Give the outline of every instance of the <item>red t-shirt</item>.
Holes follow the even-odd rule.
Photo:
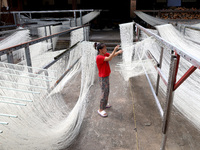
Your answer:
[[[109,63],[108,61],[104,61],[105,57],[109,57],[109,55],[111,54],[107,53],[103,56],[101,55],[97,55],[96,60],[97,65],[99,73],[99,77],[105,77],[109,76],[111,72],[110,68]]]

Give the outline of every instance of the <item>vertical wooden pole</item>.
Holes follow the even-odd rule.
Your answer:
[[[134,12],[136,9],[136,0],[130,0],[130,17],[133,18],[136,16]]]
[[[76,10],[77,8],[77,0],[72,0],[72,10]]]

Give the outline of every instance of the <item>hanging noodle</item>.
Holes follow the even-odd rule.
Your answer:
[[[176,91],[174,97],[174,106],[193,124],[196,128],[200,130],[200,95],[199,97],[200,83],[199,76],[200,72],[198,68]],[[162,43],[157,42],[152,36],[134,44],[132,46],[130,41],[129,51],[133,50],[135,52],[131,52],[130,55],[126,55],[122,59],[133,60],[128,63],[130,73],[124,78],[127,80],[131,77],[138,75],[144,74],[146,72],[141,71],[143,66],[147,69],[153,83],[155,83],[157,78],[157,74],[155,72],[153,60],[146,63],[148,59],[146,54],[149,50],[156,60],[159,60],[161,48]],[[190,54],[191,56],[199,58],[200,54],[199,50],[200,46],[188,40],[170,24],[164,25],[157,26],[158,31],[162,38],[163,38],[175,46]],[[164,51],[163,58],[162,67],[161,69],[167,80],[168,78],[169,71],[170,55],[170,50],[164,46]],[[177,82],[191,66],[189,62],[182,58],[181,57],[180,61],[178,73],[177,78]],[[166,95],[166,87],[164,83],[160,81],[160,92],[162,95]],[[120,64],[121,68],[121,72],[128,72],[124,64]],[[121,39],[123,46],[123,38],[125,34],[124,31],[120,29]],[[127,29],[134,27],[130,24],[124,24],[120,26],[126,26]],[[138,66],[141,69],[139,73],[137,75]],[[132,29],[128,32],[132,34]],[[127,49],[124,49],[124,53],[126,53]]]
[[[0,50],[16,45],[29,41],[30,41],[31,38],[30,37],[29,32],[30,34],[29,30],[25,30],[21,31],[18,31],[12,34],[4,39],[0,41]],[[24,59],[24,49],[19,49],[21,50],[15,51],[13,53],[14,61],[16,62],[22,60],[20,59]],[[7,60],[7,55],[2,55],[1,57],[0,55],[0,60],[6,62]]]
[[[96,52],[94,49],[92,42],[82,42],[72,50],[70,55],[67,55],[60,60],[48,70],[44,69],[41,74],[34,74],[42,69],[41,68],[31,67],[4,63],[0,63],[1,70],[2,70],[0,78],[0,131],[4,131],[0,135],[1,142],[0,149],[4,150],[9,149],[18,149],[22,150],[33,149],[38,149],[42,150],[51,149],[63,149],[69,146],[78,134],[82,123],[87,105],[89,100],[88,97],[89,87],[94,83],[95,63]],[[81,75],[81,85],[79,97],[73,109],[67,105],[61,93],[62,86],[75,78],[71,78],[79,72]],[[81,57],[76,65],[68,72],[63,80],[56,86],[56,81],[70,66],[73,62],[79,58],[80,55]],[[81,30],[76,34],[83,34]],[[72,53],[76,53],[78,55],[72,54]]]

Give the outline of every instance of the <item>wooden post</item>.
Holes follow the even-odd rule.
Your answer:
[[[76,10],[77,8],[77,0],[72,0],[72,10]]]
[[[130,17],[133,18],[136,16],[134,12],[136,9],[136,0],[130,0]]]

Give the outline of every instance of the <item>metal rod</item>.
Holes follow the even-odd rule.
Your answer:
[[[0,73],[1,73],[12,76],[18,76],[19,77],[32,79],[46,81],[51,81],[53,80],[49,80],[38,78],[32,77],[23,75],[19,75],[15,74],[7,73],[0,71]]]
[[[64,56],[64,54],[69,53],[72,49],[73,51],[75,47],[81,42],[83,41],[79,41],[77,42],[73,45],[68,48],[60,54],[54,57],[54,60],[58,60]]]
[[[136,24],[137,28],[139,28],[147,34],[147,35],[152,36],[157,40],[160,42],[161,42],[170,49],[175,51],[175,52],[186,60],[191,63],[199,69],[200,69],[200,59],[191,54],[180,49],[174,46],[159,36],[155,34],[150,31],[149,31],[143,27],[138,24]]]
[[[176,69],[175,73],[174,86],[176,82],[176,78],[178,73],[180,58],[180,55],[178,55],[175,51],[175,54],[177,58]]]
[[[156,104],[160,114],[161,118],[163,118],[163,114],[164,114],[162,107],[158,98],[156,95],[155,91],[154,90],[153,85],[152,85],[148,75],[145,70],[145,74],[149,84],[154,97]]]
[[[81,20],[80,25],[82,26],[83,25],[82,12],[80,9],[80,22]]]
[[[60,83],[60,82],[64,77],[75,65],[80,59],[82,57],[79,57],[70,67],[70,68],[66,70],[62,76],[56,81],[56,84]]]
[[[161,70],[162,65],[163,55],[163,46],[161,49],[159,62],[159,66],[158,66]],[[159,86],[160,80],[160,76],[158,73],[157,78],[156,91],[156,95],[158,95]]]
[[[77,21],[76,16],[76,12],[74,10],[74,16],[75,26],[77,26]]]
[[[29,100],[16,98],[12,97],[0,96],[0,98],[10,99],[18,101],[31,102],[33,102],[33,100]]]
[[[7,70],[15,72],[22,73],[22,74],[27,73],[27,75],[33,76],[37,76],[38,78],[38,76],[42,78],[43,77],[47,77],[44,75],[39,75],[35,73],[26,72],[14,69],[7,68],[3,67],[0,67],[1,68],[2,68],[2,72],[5,70]],[[53,79],[57,79],[54,77],[49,77],[49,78]],[[33,68],[28,67],[28,70]],[[46,71],[46,70],[45,69],[45,71]]]
[[[68,53],[75,48],[78,44],[79,43],[81,42],[79,41],[73,45],[60,54],[55,57],[54,56],[54,60],[48,64],[43,68],[43,70],[38,71],[37,74],[39,74],[45,71],[45,69],[47,69],[59,60],[67,53]]]
[[[152,59],[156,62],[156,66],[155,64],[154,66],[158,73],[159,78],[161,78],[166,86],[167,86],[168,81],[167,80],[166,76],[164,75],[162,71],[158,66],[160,66],[160,65],[155,58],[151,53],[150,51],[147,51],[147,55],[148,53],[147,57],[150,59]],[[156,94],[157,96],[157,93]]]
[[[25,48],[25,53],[27,65],[28,66],[32,67],[30,66],[32,66],[30,52],[29,46],[28,44]],[[30,72],[32,72],[32,69],[30,67],[29,71]]]
[[[75,28],[70,29],[60,32],[44,37],[39,38],[32,40],[28,42],[27,42],[17,45],[10,47],[0,50],[0,56],[5,54],[9,51],[14,51],[19,49],[22,48],[26,47],[28,44],[29,46],[40,42],[51,38],[65,34],[71,32],[80,28],[84,27],[85,25],[84,26],[80,26]]]
[[[30,14],[35,13],[57,13],[72,12],[79,12],[80,10],[49,10],[45,11],[16,11],[4,12],[0,12],[0,14],[10,14],[15,13],[13,14],[20,13],[32,13]],[[81,9],[82,12],[83,10],[83,12],[86,11],[87,12],[94,11],[94,9]]]
[[[68,21],[72,18],[40,18],[38,19],[31,19],[34,21]],[[59,24],[62,25],[62,23]]]
[[[75,65],[80,59],[82,56],[78,58],[69,68],[70,69],[67,69],[64,73],[56,82],[52,88],[51,86],[51,90],[55,88],[65,76]]]
[[[47,29],[46,29],[46,26],[44,27],[45,28],[45,36],[47,36]],[[46,39],[46,42],[48,42],[48,40]],[[48,46],[47,46],[48,47]],[[48,48],[47,49],[48,49]]]
[[[26,106],[26,104],[19,103],[11,102],[4,101],[0,101],[0,103],[12,104],[15,105]]]
[[[151,83],[150,79],[148,75],[144,66],[145,65],[141,65],[143,66],[143,69],[144,71],[149,84],[152,92],[155,99],[156,104],[160,114],[161,118],[163,118],[163,114],[164,114],[162,107],[158,99],[158,97],[157,97],[152,84]],[[138,53],[138,56],[141,60],[141,58]]]
[[[16,14],[13,14],[14,21],[15,27],[17,25]]]
[[[200,29],[200,27],[191,26],[187,25],[184,25],[184,31],[186,27],[187,28],[197,30],[199,31]]]
[[[1,114],[0,112],[0,116],[9,117],[14,118],[18,118],[18,116],[16,115],[5,114]]]
[[[17,24],[18,26],[21,25],[20,18],[20,13],[17,13],[17,17],[18,15],[17,20]]]
[[[52,50],[53,50],[53,40],[54,39],[50,38]],[[51,27],[52,26],[49,26],[49,30],[50,36],[52,34]]]
[[[11,90],[21,92],[29,93],[36,94],[40,94],[40,92],[31,91],[19,89],[12,88],[4,87],[0,86],[0,89]]]
[[[4,26],[0,26],[0,29],[5,28],[16,27],[16,25],[8,25]]]
[[[19,23],[21,27],[22,23],[21,14],[19,11],[19,19],[20,23]]]
[[[58,25],[61,23],[56,23],[52,24],[38,25],[29,27],[25,27],[22,29],[18,29],[3,31],[1,31],[0,34],[10,33],[13,32],[26,30],[31,29],[42,27],[45,27],[51,25]],[[1,27],[0,26],[0,28],[1,28]]]
[[[8,125],[10,123],[6,122],[0,122],[0,124],[4,125]]]
[[[163,131],[163,138],[160,150],[165,150],[166,142],[169,126],[170,119],[172,107],[173,105],[174,88],[174,84],[176,69],[177,60],[176,56],[172,55],[171,58],[170,68],[168,81],[167,92],[165,107],[163,122],[162,133]]]
[[[21,68],[23,69],[21,70],[25,70],[23,68],[26,68],[25,67],[29,69],[29,68],[41,70],[46,71],[46,69],[38,68],[40,67],[35,67],[23,66],[18,64],[14,64],[4,63],[0,62],[0,64],[11,66],[15,67],[18,66],[16,67]],[[50,69],[52,70],[49,71],[57,73],[56,72],[58,71],[54,70]],[[33,73],[27,72],[28,74],[32,74],[36,75],[36,73]],[[24,71],[17,70],[14,71],[19,71],[24,73]],[[43,75],[38,75],[42,77],[42,76],[46,77]],[[54,77],[50,77],[50,78],[55,79]],[[4,67],[4,69],[5,69],[5,68]]]
[[[176,13],[180,12],[182,13],[183,12],[192,12],[192,13],[196,12],[200,12],[200,10],[141,10],[139,11],[146,12],[153,12],[151,13],[156,12],[173,12],[171,13],[178,12]]]
[[[14,63],[13,55],[12,51],[8,51],[7,56],[8,63]]]
[[[13,84],[24,86],[28,86],[32,88],[42,89],[46,90],[47,88],[46,87],[36,86],[28,84],[19,83],[17,82],[13,82],[6,80],[0,80],[0,82],[4,82],[8,83]]]
[[[163,81],[166,86],[167,86],[168,82],[167,78],[166,77],[163,73],[160,68],[156,68],[156,69],[158,72],[159,76]],[[157,95],[157,94],[156,93],[156,95]]]
[[[179,79],[179,81],[175,84],[174,89],[175,90],[189,77],[197,68],[193,66]]]

